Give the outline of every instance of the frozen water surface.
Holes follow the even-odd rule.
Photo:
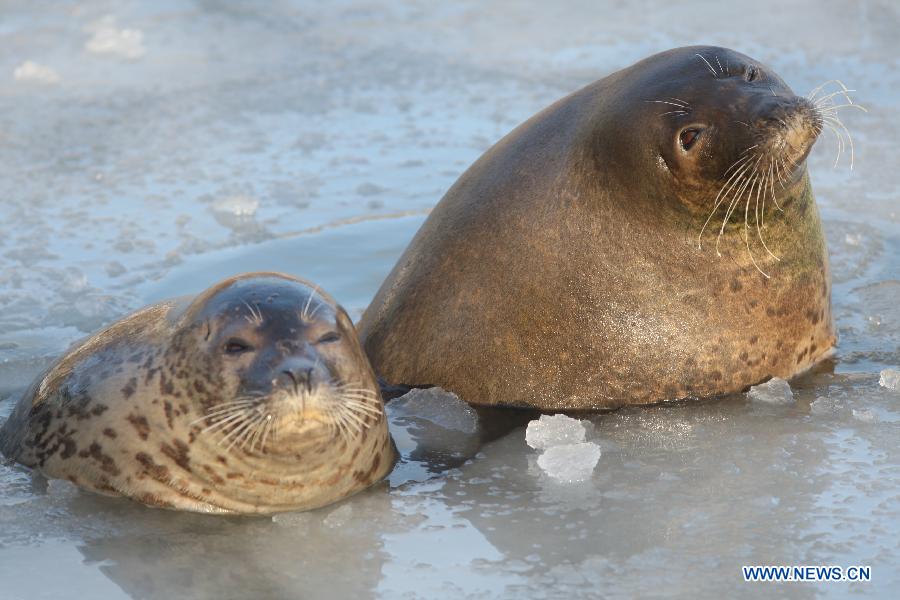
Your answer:
[[[868,595],[895,599],[900,588],[900,403],[896,391],[879,385],[879,372],[900,365],[900,160],[895,143],[900,137],[900,8],[892,1],[758,1],[751,10],[722,1],[613,3],[571,2],[191,2],[5,3],[0,33],[0,420],[34,376],[72,341],[152,299],[193,292],[235,271],[276,268],[314,279],[358,316],[428,211],[466,166],[513,126],[568,92],[658,50],[694,42],[734,47],[766,62],[799,92],[835,77],[847,83],[870,112],[845,115],[857,149],[854,170],[832,166],[837,144],[826,134],[808,161],[831,252],[836,323],[841,337],[833,373],[821,369],[791,382],[795,403],[779,407],[750,401],[745,395],[590,416],[602,460],[586,481],[563,485],[547,476],[525,440],[525,423],[536,416],[481,414],[475,422],[455,403],[442,415],[426,405],[398,404],[391,418],[405,457],[391,481],[326,509],[270,519],[219,518],[146,509],[127,501],[95,497],[60,481],[46,482],[15,466],[0,466],[0,596],[4,598],[457,597],[740,597],[764,594],[798,598]],[[872,583],[745,585],[742,564],[872,565]],[[484,445],[458,424],[478,425]]]

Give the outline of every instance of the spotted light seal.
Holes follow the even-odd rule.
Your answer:
[[[271,513],[315,508],[340,500],[381,480],[391,469],[397,457],[388,429],[379,389],[348,314],[330,296],[309,282],[279,273],[249,273],[224,280],[195,297],[162,302],[137,311],[76,345],[32,384],[0,431],[0,450],[5,456],[53,478],[67,479],[84,488],[106,495],[125,496],[151,506],[210,513]]]

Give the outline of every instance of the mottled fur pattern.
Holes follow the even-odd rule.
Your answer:
[[[234,373],[247,372],[223,367],[223,358],[204,343],[209,334],[202,310],[220,291],[242,284],[241,295],[251,295],[255,285],[272,285],[282,296],[299,291],[303,300],[316,293],[323,308],[314,319],[330,327],[343,309],[304,282],[278,274],[252,274],[225,281],[191,303],[166,302],[137,312],[96,334],[70,351],[30,387],[0,432],[0,452],[51,477],[67,479],[80,486],[102,494],[131,497],[147,505],[203,512],[267,513],[313,508],[333,502],[380,481],[393,466],[397,453],[389,436],[376,381],[351,327],[331,352],[341,374],[351,374],[378,404],[360,417],[363,422],[352,435],[338,435],[322,421],[298,418],[284,422],[277,437],[262,446],[229,446],[220,443],[226,432],[206,431],[211,409],[232,399],[237,383]],[[265,345],[273,340],[260,335],[260,352],[273,350]],[[249,328],[262,324],[255,318]]]

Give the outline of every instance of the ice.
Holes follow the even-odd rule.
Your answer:
[[[793,404],[795,400],[793,394],[791,387],[787,381],[776,377],[764,383],[751,387],[748,396],[752,401],[766,404],[777,405],[786,405]]]
[[[56,71],[50,67],[36,63],[28,59],[13,71],[14,79],[18,81],[39,83],[42,84],[55,84],[60,82],[60,77]]]
[[[330,528],[338,528],[346,525],[353,515],[353,508],[351,503],[344,503],[339,507],[329,512],[323,520],[323,525]]]
[[[825,397],[819,397],[809,404],[812,414],[819,416],[827,416],[835,414],[839,408],[838,404],[834,399]]]
[[[900,370],[892,368],[881,370],[880,375],[879,384],[884,387],[890,390],[900,390]]]
[[[539,450],[550,448],[554,446],[584,442],[586,433],[586,428],[583,422],[563,414],[541,415],[539,419],[531,421],[528,425],[526,431],[526,443],[532,448]]]
[[[234,195],[225,197],[217,201],[212,208],[215,213],[237,217],[252,217],[256,212],[259,206],[259,200],[255,198],[244,195]]]
[[[114,16],[109,15],[92,24],[88,29],[93,31],[93,35],[86,43],[85,47],[90,53],[111,55],[132,60],[142,58],[146,52],[143,42],[143,34],[140,30],[127,28],[119,30]]]
[[[398,484],[406,480],[424,480],[451,467],[456,466],[475,455],[480,446],[480,422],[477,412],[455,394],[437,387],[412,390],[404,395],[389,402],[386,408],[395,442],[404,459],[403,464],[391,476],[392,483]]]
[[[566,443],[554,445],[548,448],[538,457],[537,462],[541,469],[554,479],[567,483],[581,482],[590,477],[601,455],[600,447],[592,442],[584,442],[580,443]]]
[[[870,409],[852,409],[852,414],[853,418],[864,423],[874,423],[877,421],[877,417],[874,412]]]
[[[456,431],[468,435],[477,435],[479,427],[478,413],[468,404],[459,398],[456,394],[446,391],[439,387],[432,387],[412,390],[389,404],[392,415],[396,417],[419,421],[427,421],[444,429]]]

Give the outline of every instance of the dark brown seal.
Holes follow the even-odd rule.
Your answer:
[[[722,47],[687,47],[660,53],[581,89],[534,116],[496,144],[462,175],[432,212],[378,292],[358,326],[375,370],[392,384],[439,385],[473,403],[536,407],[542,409],[592,409],[735,392],[774,376],[789,377],[811,366],[833,346],[829,269],[820,221],[804,161],[823,125],[817,105],[794,94],[777,75],[757,61]]]
[[[308,282],[277,273],[252,273],[225,280],[196,297],[157,304],[132,314],[74,347],[32,385],[0,432],[0,452],[53,478],[64,478],[95,492],[131,497],[148,505],[203,512],[267,513],[315,508],[338,500],[378,482],[391,470],[396,457],[376,381],[347,314],[333,299]]]

